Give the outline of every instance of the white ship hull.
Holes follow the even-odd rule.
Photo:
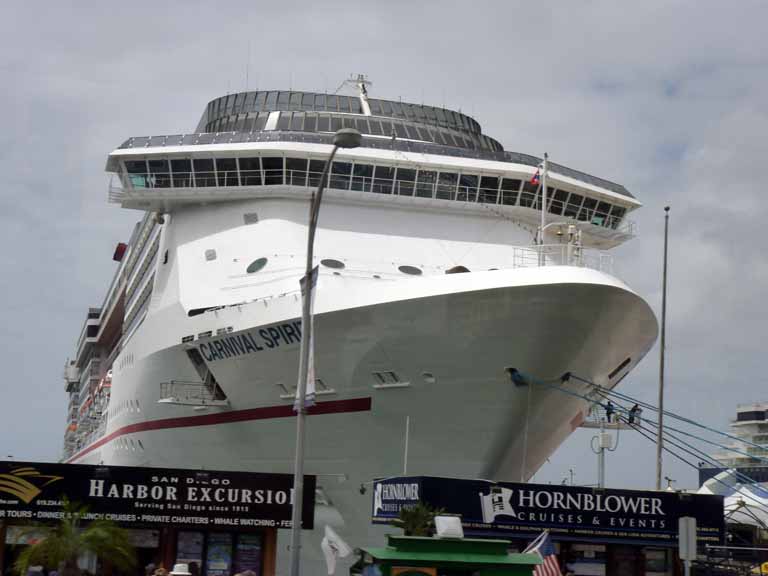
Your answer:
[[[318,483],[332,507],[323,506],[313,535],[307,534],[306,554],[316,556],[324,522],[334,524],[354,547],[374,543],[382,530],[369,525],[370,495],[360,495],[359,486],[375,478],[407,473],[516,480],[530,477],[576,426],[586,403],[544,385],[569,371],[611,388],[645,354],[656,337],[656,322],[647,304],[619,281],[599,272],[581,268],[548,267],[425,278],[411,284],[398,300],[397,286],[355,290],[333,275],[321,277],[319,295],[345,289],[346,308],[322,311],[316,318],[316,373],[332,392],[319,395],[318,410],[324,413],[309,418],[306,472],[318,475]],[[295,322],[300,312],[298,299],[288,296],[271,302],[265,322],[248,329],[154,352],[115,376],[112,402],[119,406],[126,391],[135,392],[136,406],[126,419],[116,418],[102,438],[72,458],[72,462],[286,472],[292,471],[295,437],[290,398],[281,398],[297,378],[298,342],[274,342],[271,350],[258,330]],[[213,359],[214,342],[239,338],[250,333],[253,351],[232,345],[209,363],[231,404],[225,407],[198,408],[160,403],[160,382],[195,377],[185,351],[191,344]],[[215,312],[222,327],[252,316],[264,318],[266,306],[259,302]],[[513,385],[506,369],[513,367],[543,382],[530,387]],[[405,386],[376,388],[372,373],[392,371]],[[141,331],[162,331],[165,320],[162,314],[148,317]],[[406,418],[410,419],[408,458],[404,461]],[[628,358],[629,362],[609,380],[607,376]],[[320,309],[330,304],[320,298]],[[386,290],[388,302],[379,301]]]

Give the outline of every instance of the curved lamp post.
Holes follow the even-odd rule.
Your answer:
[[[301,524],[303,503],[304,451],[306,407],[305,407],[312,324],[310,316],[310,304],[312,300],[313,281],[312,277],[314,241],[322,196],[326,185],[331,165],[338,148],[355,148],[361,145],[362,136],[356,129],[346,128],[336,132],[333,139],[334,146],[325,164],[317,192],[311,198],[309,221],[306,268],[302,283],[303,288],[302,315],[302,334],[300,352],[299,376],[297,390],[296,447],[295,453],[290,558],[290,576],[298,576],[300,571]]]

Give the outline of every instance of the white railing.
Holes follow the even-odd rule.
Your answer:
[[[547,245],[527,247],[513,247],[513,268],[551,266],[572,266],[589,268],[601,271],[609,274],[613,274],[613,256],[601,251],[588,249],[572,244],[557,244],[555,245]]]
[[[160,398],[157,403],[168,404],[199,406],[227,406],[230,402],[222,397],[221,393],[217,394],[217,390],[215,386],[211,386],[201,381],[188,381],[172,380],[160,383]]]

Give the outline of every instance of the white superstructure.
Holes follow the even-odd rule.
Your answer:
[[[315,253],[320,272],[315,302],[317,405],[308,421],[307,473],[319,475],[316,535],[329,523],[355,547],[371,542],[381,532],[369,523],[369,499],[358,488],[374,478],[403,473],[507,479],[529,478],[579,423],[585,404],[544,387],[517,385],[510,378],[511,367],[546,382],[570,371],[610,388],[640,361],[656,339],[657,323],[647,303],[613,275],[607,250],[634,236],[628,214],[640,205],[622,186],[550,163],[545,245],[534,245],[540,218],[541,190],[530,182],[540,159],[506,151],[470,118],[449,110],[369,98],[365,92],[353,97],[296,92],[250,92],[225,96],[209,103],[195,134],[130,139],[108,156],[107,171],[114,173],[110,201],[145,212],[126,247],[115,251],[119,266],[102,307],[91,310],[65,377],[71,400],[64,459],[72,462],[291,472],[295,437],[292,409],[301,332],[299,279],[303,273],[309,198],[317,184],[336,128],[354,127],[364,135],[362,148],[340,151],[332,167],[321,211]],[[306,535],[306,555],[318,552],[319,537]]]

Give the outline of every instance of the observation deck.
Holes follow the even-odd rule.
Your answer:
[[[289,91],[251,91],[223,96],[208,103],[195,133],[130,138],[109,156],[107,170],[119,174],[120,184],[111,185],[109,200],[129,208],[161,211],[179,203],[237,199],[287,193],[288,187],[316,187],[335,131],[352,127],[363,134],[361,148],[340,153],[332,168],[328,183],[329,191],[367,192],[464,203],[463,208],[453,203],[449,209],[488,210],[494,204],[503,212],[510,211],[537,226],[542,192],[529,181],[542,160],[536,156],[505,151],[499,142],[483,134],[479,123],[465,114],[443,108],[370,98],[363,91],[358,97]],[[634,236],[634,225],[625,215],[641,204],[621,185],[550,161],[547,211],[553,215],[549,220],[587,227],[603,249],[618,244]]]

